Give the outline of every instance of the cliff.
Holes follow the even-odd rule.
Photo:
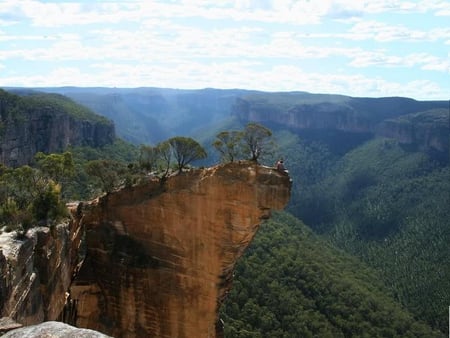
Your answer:
[[[14,232],[0,234],[0,317],[8,317],[23,325],[37,324],[43,321],[57,319],[64,307],[66,293],[71,283],[73,274],[79,261],[80,246],[82,232],[73,221],[57,225],[53,228],[41,227],[31,229],[23,239],[17,239]]]
[[[222,329],[218,315],[219,307],[231,286],[234,265],[254,236],[262,220],[269,217],[271,209],[284,209],[290,197],[291,182],[289,177],[271,168],[260,166],[252,162],[240,162],[186,172],[168,178],[164,184],[150,179],[141,185],[122,189],[90,202],[84,202],[70,208],[74,219],[63,230],[60,226],[56,235],[44,230],[20,243],[9,238],[9,243],[0,243],[3,251],[0,261],[3,278],[0,282],[1,295],[9,300],[2,305],[1,316],[10,316],[18,322],[27,325],[60,318],[78,327],[96,330],[115,337],[221,337]],[[78,272],[81,229],[85,230],[86,257]],[[70,283],[71,275],[77,272],[75,279]]]
[[[37,94],[22,97],[0,90],[0,162],[8,166],[14,167],[30,163],[36,153],[40,151],[45,153],[62,152],[69,146],[87,146],[98,147],[113,142],[115,135],[113,123],[102,117],[96,115],[85,108],[76,104],[69,99],[59,95]]]
[[[286,128],[299,131],[321,131],[325,134],[331,131],[336,131],[354,135],[364,134],[370,137],[380,136],[396,139],[400,143],[412,146],[423,151],[433,151],[448,155],[449,132],[448,109],[448,101],[416,101],[411,99],[395,97],[387,98],[354,98],[342,96],[322,95],[317,95],[301,93],[274,93],[266,95],[253,95],[246,98],[237,98],[233,108],[232,114],[243,121],[254,121],[268,125],[277,125]]]
[[[207,169],[188,172],[170,178],[162,188],[158,182],[150,181],[143,185],[119,191],[83,206],[82,217],[76,220],[86,228],[87,258],[71,287],[71,297],[77,302],[77,326],[94,329],[116,337],[207,337],[220,336],[221,327],[217,325],[219,307],[231,285],[234,265],[254,236],[262,219],[269,217],[271,209],[283,209],[288,202],[290,193],[290,178],[271,169],[246,162],[228,164]]]
[[[448,161],[450,127],[450,117],[447,109],[435,109],[413,114],[408,114],[395,119],[388,119],[382,122],[377,128],[377,135],[397,139],[401,143],[415,146],[420,150],[432,150],[445,155]]]

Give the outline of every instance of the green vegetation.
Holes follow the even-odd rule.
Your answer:
[[[447,125],[449,120],[448,111],[443,108],[439,109],[434,109],[426,111],[423,111],[416,113],[409,114],[398,117],[395,121],[403,122],[404,123],[417,125],[417,124],[440,125]]]
[[[242,152],[242,148],[241,143],[243,135],[242,131],[233,130],[231,131],[222,131],[216,135],[216,139],[213,143],[214,148],[220,153],[220,158],[222,162],[234,162],[234,160],[239,158]]]
[[[56,94],[45,94],[39,93],[28,96],[22,97],[22,101],[21,108],[25,110],[28,109],[38,107],[49,110],[62,112],[63,111],[74,117],[78,119],[86,120],[94,122],[99,122],[109,124],[112,122],[104,117],[100,115],[95,114],[89,109],[83,106],[76,103],[69,98],[62,95]]]
[[[174,158],[176,162],[176,167],[179,173],[188,165],[192,162],[196,160],[203,159],[207,157],[207,153],[199,143],[192,138],[184,137],[172,137],[168,141],[172,149]]]
[[[360,145],[341,157],[330,149],[327,143],[316,140],[301,139],[285,131],[278,134],[288,159],[288,168],[294,180],[291,203],[288,209],[334,245],[360,258],[372,267],[381,272],[380,276],[397,300],[416,316],[444,332],[447,327],[447,314],[450,297],[450,262],[447,253],[450,234],[447,224],[450,217],[450,170],[448,164],[436,161],[428,154],[406,149],[395,140],[387,139],[375,139]]]
[[[71,173],[73,169],[73,162],[70,161],[70,153],[65,153],[61,155],[54,154],[47,156],[40,153],[37,157],[42,169],[33,168],[29,166],[23,166],[15,169],[9,168],[3,166],[0,171],[0,224],[6,226],[8,230],[16,230],[20,236],[24,235],[27,230],[34,225],[38,224],[43,225],[53,225],[55,221],[67,216],[67,211],[61,193],[61,184],[66,172]],[[55,170],[49,171],[45,164],[51,163],[64,163],[60,166],[61,171]]]
[[[89,109],[76,103],[69,98],[58,94],[47,94],[36,92],[23,96],[19,96],[0,89],[0,114],[2,120],[20,120],[34,110],[45,110],[52,114],[57,113],[61,113],[68,114],[78,119],[109,124],[113,123],[105,117],[96,114]]]
[[[260,229],[242,259],[238,261],[232,289],[221,310],[226,337],[396,337],[444,337],[441,333],[432,330],[423,322],[416,320],[413,316],[398,305],[381,282],[378,274],[353,257],[335,249],[317,236],[297,219],[286,213],[274,213],[274,217],[262,224]]]
[[[139,152],[138,148],[117,138],[113,144],[106,145],[102,147],[96,148],[86,146],[82,147],[75,147],[68,149],[72,154],[75,168],[72,178],[64,186],[65,196],[70,200],[86,200],[97,197],[104,192],[111,191],[122,185],[128,185],[138,181],[137,173]],[[112,172],[107,171],[100,173],[91,170],[97,166],[104,165],[104,169],[110,168]],[[111,178],[106,179],[107,175]],[[109,187],[107,181],[111,184]]]
[[[257,162],[262,159],[272,156],[275,148],[275,144],[272,138],[272,131],[263,125],[251,122],[246,125],[243,131],[234,130],[230,131],[222,131],[217,134],[216,138],[212,144],[216,150],[220,153],[221,162],[232,162],[237,159],[248,159]]]

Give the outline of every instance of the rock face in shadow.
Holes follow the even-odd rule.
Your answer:
[[[124,189],[83,205],[82,211],[75,221],[86,229],[87,257],[71,288],[71,298],[76,307],[76,326],[93,329],[117,337],[220,337],[223,333],[218,318],[219,307],[231,285],[233,269],[237,260],[251,241],[263,219],[270,217],[270,209],[284,209],[289,200],[291,184],[289,177],[271,168],[263,167],[250,162],[241,162],[187,172],[169,178],[164,185],[151,180],[140,186]]]
[[[449,111],[445,109],[436,109],[428,111],[406,115],[396,119],[389,119],[382,122],[377,129],[377,134],[380,136],[397,139],[400,143],[413,146],[419,150],[425,151],[430,150],[443,154],[448,159],[449,152],[450,118]]]
[[[51,153],[64,151],[70,146],[84,146],[99,147],[113,143],[115,136],[114,124],[106,119],[98,116],[68,99],[61,96],[42,95],[38,96],[19,96],[0,90],[0,163],[13,167],[29,164],[37,152]]]
[[[252,121],[269,125],[279,126],[300,132],[318,132],[324,135],[337,132],[353,135],[364,135],[363,141],[373,137],[383,137],[395,139],[400,143],[422,151],[427,151],[437,152],[440,157],[445,157],[448,162],[449,140],[449,110],[448,101],[416,101],[411,99],[398,97],[376,98],[354,98],[342,96],[280,93],[274,93],[270,95],[254,95],[246,99],[237,98],[232,110],[232,114],[243,122]],[[340,137],[339,141],[343,141],[344,137]]]

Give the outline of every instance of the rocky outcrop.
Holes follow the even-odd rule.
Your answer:
[[[62,152],[70,146],[86,146],[99,147],[113,142],[115,135],[113,123],[103,118],[95,118],[94,113],[86,113],[84,109],[72,102],[67,105],[67,98],[58,97],[56,101],[46,101],[45,97],[41,100],[32,100],[26,97],[23,98],[0,90],[0,163],[14,167],[30,163],[36,153],[40,151],[45,153]],[[79,116],[73,110],[82,109],[84,113]]]
[[[390,98],[356,98],[333,96],[316,96],[303,94],[293,95],[275,93],[270,95],[253,95],[249,99],[237,98],[233,107],[233,114],[243,122],[252,121],[269,125],[273,125],[298,131],[319,131],[324,135],[328,132],[333,131],[356,135],[364,135],[368,138],[377,137],[384,137],[396,139],[401,143],[422,151],[431,151],[440,153],[439,157],[448,157],[449,145],[449,124],[448,101],[416,101],[411,99],[394,97]],[[342,138],[337,141],[342,143]]]
[[[82,338],[108,338],[109,336],[104,335],[104,334],[87,329],[83,329],[77,328],[60,322],[50,321],[38,325],[34,325],[22,328],[16,329],[5,334],[2,338],[21,338],[25,337],[30,338],[40,338],[44,337],[49,338],[75,338],[73,337]]]
[[[254,236],[262,220],[270,216],[271,209],[283,209],[289,200],[291,184],[289,177],[271,168],[259,166],[252,162],[240,162],[187,172],[169,178],[162,184],[156,180],[150,180],[138,186],[125,188],[88,203],[69,205],[73,218],[70,222],[50,228],[40,227],[29,230],[25,238],[18,240],[14,232],[0,234],[0,319],[0,331],[9,331],[21,325],[27,326],[51,320],[62,320],[81,327],[97,330],[115,337],[221,337],[221,328],[218,316],[219,307],[231,286],[234,265]],[[25,335],[30,337],[41,332],[57,337],[55,331],[66,331],[53,322],[51,330],[45,325],[11,331],[11,337]],[[80,337],[80,330],[72,334]]]
[[[75,223],[70,222],[56,226],[51,230],[46,227],[32,228],[23,239],[17,239],[15,232],[0,234],[0,317],[8,317],[23,325],[28,325],[40,323],[45,320],[56,320],[64,307],[66,295],[72,280],[73,274],[79,262],[79,248],[82,233],[78,227],[74,227]]]
[[[435,109],[437,110],[427,111],[416,114],[405,115],[400,118],[386,120],[377,126],[377,135],[385,137],[397,139],[400,143],[410,145],[425,151],[430,150],[441,153],[446,155],[448,161],[450,126],[450,120],[449,112],[444,109]]]
[[[290,178],[271,168],[263,167],[250,162],[241,162],[187,172],[170,178],[162,185],[156,181],[150,181],[137,187],[127,188],[83,205],[81,215],[75,218],[79,225],[86,228],[87,257],[70,290],[72,300],[76,305],[76,326],[94,329],[116,337],[221,337],[221,327],[218,320],[219,307],[231,285],[235,263],[253,238],[262,220],[270,216],[271,209],[283,209],[290,198]]]

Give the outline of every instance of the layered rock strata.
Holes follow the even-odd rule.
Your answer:
[[[137,187],[127,188],[84,205],[75,222],[86,229],[87,257],[71,288],[72,302],[76,304],[76,326],[100,331],[116,337],[221,337],[221,326],[217,324],[219,307],[231,285],[233,269],[237,260],[253,238],[262,220],[269,217],[271,209],[283,209],[289,201],[291,183],[289,177],[271,168],[263,167],[250,162],[241,162],[188,172],[170,178],[162,185],[157,181],[150,181]]]

